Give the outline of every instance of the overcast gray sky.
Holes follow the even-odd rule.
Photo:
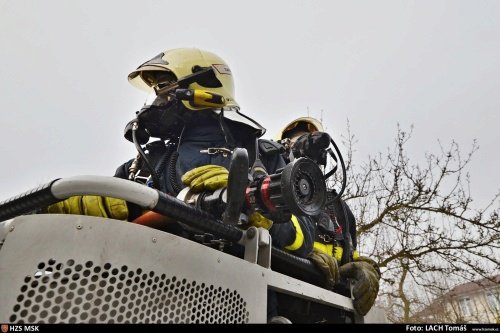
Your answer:
[[[146,96],[127,83],[127,75],[140,64],[167,49],[182,47],[197,47],[214,52],[227,61],[235,77],[236,98],[245,113],[264,125],[272,138],[282,125],[299,116],[323,116],[324,123],[337,142],[345,132],[347,118],[358,141],[356,158],[360,161],[392,144],[398,122],[404,130],[414,125],[412,159],[422,159],[426,151],[437,151],[437,139],[446,144],[455,139],[466,151],[476,138],[480,147],[471,164],[472,192],[479,203],[493,196],[500,187],[499,165],[500,83],[500,0],[465,1],[456,0],[416,1],[352,1],[312,0],[192,1],[0,0],[0,111],[2,115],[0,137],[0,201],[55,178],[87,174],[112,175],[119,164],[135,156],[135,147],[123,138],[123,128],[142,104]]]

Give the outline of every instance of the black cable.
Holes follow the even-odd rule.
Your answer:
[[[153,182],[153,188],[160,190],[160,184],[158,176],[156,172],[149,162],[148,158],[147,157],[137,139],[137,137],[136,133],[138,128],[138,124],[137,121],[133,123],[132,130],[132,136],[133,142],[138,152],[145,163],[149,171],[150,171]]]
[[[341,188],[336,197],[333,198],[326,202],[326,206],[334,202],[333,201],[340,199],[346,187],[346,181],[347,176],[345,164],[339,149],[333,140],[334,139],[329,140],[334,147],[338,155],[341,164],[343,177],[342,184]]]
[[[235,111],[237,114],[245,118],[253,123],[258,127],[259,127],[261,132],[260,133],[259,137],[261,137],[267,132],[266,128],[265,128],[256,121],[249,117],[241,113],[240,113],[238,108],[236,108]]]

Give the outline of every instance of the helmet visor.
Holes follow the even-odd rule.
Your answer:
[[[217,77],[213,68],[214,67],[206,67],[206,68],[195,65],[192,69],[193,77],[193,81],[199,84],[200,86],[208,88],[219,88],[223,86],[221,82]],[[197,72],[200,75],[196,75]]]

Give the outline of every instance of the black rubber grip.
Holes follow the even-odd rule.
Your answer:
[[[0,221],[4,221],[17,216],[40,209],[57,202],[61,200],[54,197],[51,191],[52,184],[59,179],[55,179],[49,183],[45,184],[21,194],[6,200],[0,203]]]
[[[189,226],[218,236],[229,241],[237,242],[243,237],[243,231],[231,225],[222,224],[224,223],[206,212],[189,205],[174,197],[158,191],[159,195],[159,199],[157,204],[153,210],[154,211],[163,215],[171,217]]]
[[[248,175],[249,163],[247,150],[242,148],[235,148],[233,152],[229,170],[227,190],[227,204],[224,212],[222,216],[222,221],[226,224],[235,224],[238,222],[244,203],[245,197],[245,193],[248,183]]]

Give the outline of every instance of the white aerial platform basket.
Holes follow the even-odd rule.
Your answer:
[[[248,261],[166,232],[127,222],[87,216],[38,214],[20,216],[0,224],[0,322],[7,323],[267,323],[267,294],[268,289],[328,306],[353,312],[352,300],[348,298]]]

